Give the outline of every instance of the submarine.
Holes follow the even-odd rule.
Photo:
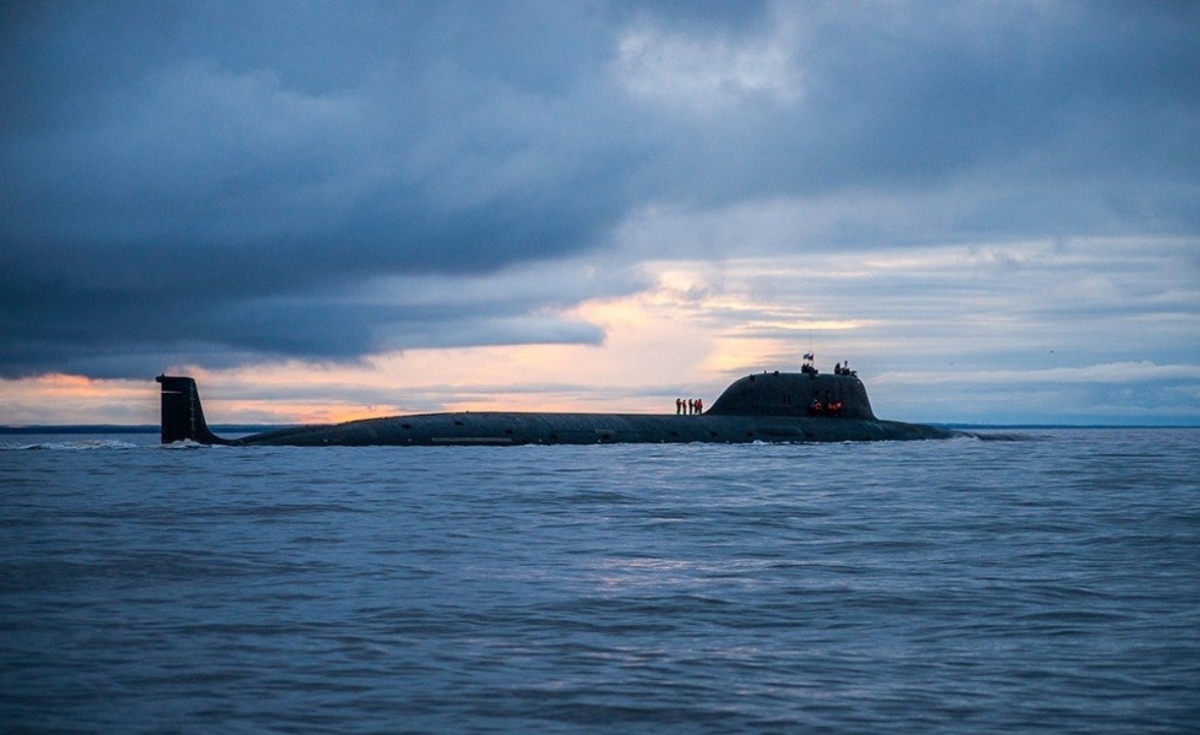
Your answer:
[[[256,446],[488,446],[631,443],[670,443],[831,442],[947,439],[958,434],[938,427],[877,419],[872,411],[866,389],[855,373],[822,374],[806,363],[802,372],[774,372],[748,375],[732,382],[708,410],[695,414],[496,412],[445,412],[356,420],[343,423],[293,426],[233,439],[218,438],[207,426],[195,381],[192,377],[159,375],[155,380],[161,384],[161,439],[164,444],[186,441],[209,445]]]

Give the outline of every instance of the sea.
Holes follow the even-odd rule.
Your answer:
[[[0,732],[17,733],[1200,733],[1200,429],[1035,429],[998,430],[942,441],[816,444],[654,445],[404,448],[161,447],[153,435],[0,435]]]

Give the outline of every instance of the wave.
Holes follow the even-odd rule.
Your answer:
[[[1039,437],[1029,434],[1016,432],[1000,431],[989,431],[985,432],[975,431],[961,431],[960,433],[967,437],[982,441],[1009,442],[1015,442],[1038,441]]]
[[[0,443],[0,451],[27,450],[70,451],[128,449],[138,449],[141,445],[125,441],[110,439],[79,439],[81,440],[24,442],[12,442]]]

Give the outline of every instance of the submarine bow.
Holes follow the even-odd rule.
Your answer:
[[[302,446],[419,446],[535,444],[812,442],[938,439],[956,435],[952,432],[931,426],[876,419],[864,386],[856,375],[775,372],[750,375],[736,381],[725,390],[708,411],[700,415],[604,413],[471,412],[420,414],[328,424],[290,427],[234,439],[219,438],[207,426],[194,378],[160,375],[163,444],[188,441],[204,444]]]

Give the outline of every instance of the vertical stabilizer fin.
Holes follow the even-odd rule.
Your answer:
[[[166,444],[185,440],[189,440],[204,444],[222,444],[227,442],[212,434],[206,425],[195,380],[190,377],[160,375],[154,380],[161,384],[161,442]]]

